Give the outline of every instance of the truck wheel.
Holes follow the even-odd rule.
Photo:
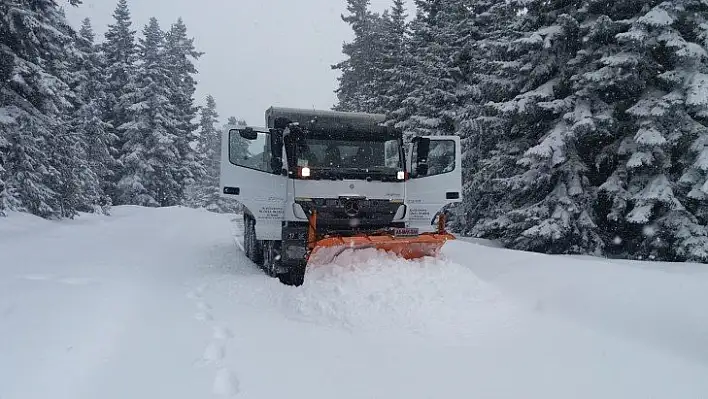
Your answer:
[[[263,268],[268,275],[272,277],[276,277],[280,268],[281,264],[280,254],[281,250],[281,241],[266,240],[268,241],[263,241],[263,252]]]
[[[247,217],[244,217],[244,252],[248,259],[253,259],[253,247],[251,230],[252,226],[251,223],[251,219]]]
[[[253,252],[253,262],[257,265],[261,267],[263,266],[263,241],[256,240],[255,226],[254,224],[253,233],[253,247],[254,245]]]
[[[244,243],[244,247],[247,257],[252,261],[261,267],[263,260],[262,247],[262,243],[256,239],[255,224],[255,220],[249,217],[250,218],[246,218],[245,225]]]
[[[304,279],[306,270],[306,262],[302,261],[296,265],[291,266],[287,272],[279,274],[278,277],[281,283],[285,285],[294,286],[300,286],[304,283]]]

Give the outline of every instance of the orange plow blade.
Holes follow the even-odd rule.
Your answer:
[[[348,237],[332,237],[322,239],[316,242],[308,259],[308,265],[320,265],[330,263],[339,255],[347,250],[356,250],[370,248],[386,251],[408,260],[429,256],[437,256],[443,245],[449,240],[455,240],[454,236],[448,233],[436,233],[434,234],[425,234],[409,237],[397,237],[390,235],[360,236]]]

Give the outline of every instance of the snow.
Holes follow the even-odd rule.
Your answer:
[[[0,124],[8,125],[10,124],[14,124],[16,120],[16,112],[13,112],[15,107],[4,107],[0,108]]]
[[[638,151],[633,154],[626,164],[628,168],[637,168],[643,165],[651,165],[654,159],[650,153],[642,151]]]
[[[527,163],[531,162],[525,158],[535,156],[542,158],[551,158],[551,166],[556,166],[566,161],[565,145],[565,141],[569,135],[567,124],[563,121],[559,121],[541,142],[537,145],[531,148],[525,153],[525,157],[520,160],[519,163]]]
[[[675,21],[673,17],[666,11],[658,7],[654,7],[650,12],[638,19],[638,22],[647,25],[655,27],[659,27],[671,25]]]
[[[648,146],[661,146],[667,143],[665,138],[664,138],[662,133],[653,126],[642,126],[639,130],[635,136],[635,140],[638,144]]]
[[[618,53],[620,54],[610,55],[606,56],[601,59],[601,62],[606,65],[612,67],[635,67],[639,64],[639,60],[637,55],[628,53]]]
[[[698,44],[694,43],[686,43],[675,53],[680,57],[687,58],[693,60],[698,60],[708,58],[708,53],[703,47]]]
[[[232,216],[182,208],[117,207],[111,216],[82,216],[74,221],[50,222],[15,213],[0,221],[0,371],[0,398],[186,398],[225,397],[248,398],[397,398],[594,398],[705,397],[708,392],[708,321],[703,304],[708,301],[708,269],[705,265],[629,262],[586,257],[550,256],[502,249],[491,243],[468,239],[449,242],[439,259],[404,261],[370,251],[344,254],[332,264],[309,270],[303,287],[288,287],[265,275],[246,259],[239,247],[240,231]]]
[[[605,83],[611,81],[615,79],[615,74],[611,68],[607,67],[603,67],[595,71],[585,73],[582,75],[586,80],[590,82],[601,83]]]
[[[708,75],[700,73],[696,73],[692,78],[689,84],[687,92],[686,104],[692,106],[699,106],[703,107],[708,106]]]
[[[700,152],[696,158],[696,159],[693,165],[694,167],[703,171],[708,171],[708,147],[704,147]]]

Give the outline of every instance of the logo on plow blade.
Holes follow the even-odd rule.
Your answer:
[[[358,215],[360,210],[358,202],[353,200],[347,200],[343,205],[345,213],[350,217],[354,217]]]

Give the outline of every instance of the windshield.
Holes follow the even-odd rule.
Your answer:
[[[381,141],[314,139],[309,138],[300,140],[296,146],[295,156],[299,167],[348,169],[377,170],[394,173],[402,169],[402,164],[399,140],[394,139]]]

